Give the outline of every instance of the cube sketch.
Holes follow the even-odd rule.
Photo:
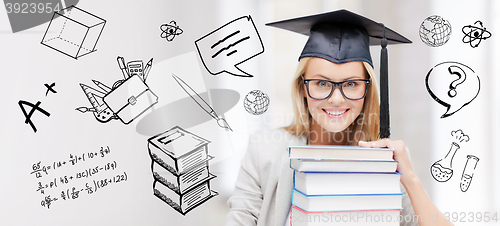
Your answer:
[[[75,59],[93,52],[96,51],[96,45],[106,22],[105,20],[81,9],[75,6],[71,6],[56,12],[55,12],[42,40],[41,44],[42,44],[67,55]]]

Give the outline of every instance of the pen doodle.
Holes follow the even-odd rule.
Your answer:
[[[235,76],[246,77],[252,77],[254,76],[240,69],[239,65],[264,52],[264,46],[251,16],[243,16],[228,23],[195,41],[195,44],[201,59],[205,67],[210,74],[215,75],[225,72]]]
[[[153,187],[153,194],[166,203],[181,214],[184,215],[195,208],[218,194],[218,193],[210,189],[210,182],[215,176],[209,172],[209,166],[208,161],[214,158],[208,154],[208,145],[210,142],[177,126],[176,127],[152,137],[148,141],[148,148],[151,159],[151,170],[154,178]]]
[[[96,51],[96,46],[106,23],[106,20],[79,8],[73,5],[54,13],[52,18],[42,39],[41,44],[73,58],[78,60],[78,58]],[[62,17],[64,20],[53,20],[58,17]]]
[[[253,90],[246,95],[244,101],[244,107],[247,112],[253,115],[260,115],[267,111],[270,101],[268,95],[259,90]]]
[[[163,24],[160,26],[160,30],[163,32],[160,35],[161,38],[165,38],[167,41],[171,42],[177,36],[183,33],[183,30],[178,26],[174,20],[173,20],[168,24]]]
[[[477,21],[472,25],[467,25],[462,28],[462,33],[463,31],[464,36],[462,40],[463,43],[469,43],[472,48],[474,48],[478,47],[482,40],[485,40],[491,37],[491,33],[488,31],[486,29],[481,21]],[[479,26],[475,25],[479,23]]]
[[[123,57],[117,56],[117,62],[124,78],[117,81],[110,87],[96,80],[92,80],[96,86],[98,86],[100,90],[95,89],[85,84],[79,84],[93,107],[79,107],[75,109],[83,113],[92,112],[97,121],[102,123],[106,123],[114,119],[120,119],[125,125],[130,123],[158,102],[158,97],[151,91],[146,83],[147,77],[152,67],[153,57],[149,60],[145,67],[142,60],[129,61],[126,65]]]
[[[186,83],[180,78],[174,74],[172,76],[179,85],[198,105],[200,107],[214,119],[217,120],[219,127],[227,129],[231,131],[233,131],[232,130],[229,125],[223,117],[218,115],[212,107],[195,91]]]

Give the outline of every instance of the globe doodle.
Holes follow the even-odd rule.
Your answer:
[[[427,45],[433,47],[438,47],[444,45],[449,40],[452,31],[450,23],[446,20],[439,16],[433,15],[434,16],[427,17],[422,23],[419,30],[420,37],[423,42]]]
[[[246,95],[244,101],[244,107],[247,112],[254,115],[260,115],[267,111],[270,101],[269,97],[266,94],[259,90],[253,90]]]

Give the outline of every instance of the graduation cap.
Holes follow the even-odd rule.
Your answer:
[[[310,36],[299,58],[308,57],[319,57],[335,63],[344,63],[354,61],[363,61],[368,63],[373,67],[372,61],[369,49],[369,45],[381,45],[380,90],[381,97],[380,110],[380,138],[387,138],[390,136],[388,87],[388,73],[387,44],[411,43],[411,41],[380,23],[378,23],[370,19],[344,9],[335,11],[314,15],[285,20],[269,23],[267,25],[295,32]]]

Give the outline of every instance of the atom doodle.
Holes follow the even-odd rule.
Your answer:
[[[176,22],[172,20],[169,24],[162,24],[160,27],[160,28],[162,32],[160,36],[161,38],[165,38],[168,42],[173,41],[174,37],[183,33],[183,30],[177,26]]]
[[[480,44],[482,40],[485,40],[491,37],[491,33],[488,31],[486,29],[483,25],[481,21],[477,21],[472,25],[468,25],[463,27],[462,30],[463,34],[465,35],[462,40],[465,43],[469,43],[472,48],[476,48]],[[479,23],[479,27],[475,25]]]

